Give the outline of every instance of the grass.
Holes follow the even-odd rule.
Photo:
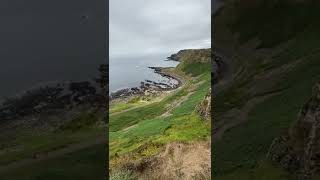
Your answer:
[[[187,94],[186,88],[190,87],[189,86],[188,84],[186,87],[176,92],[175,91],[173,95],[170,95],[159,102],[155,102],[144,106],[133,109],[125,113],[119,113],[115,115],[111,113],[109,117],[109,123],[110,121],[109,127],[109,131],[112,132],[118,131],[125,128],[129,127],[141,121],[154,118],[162,114],[166,111],[166,106],[176,100]]]
[[[247,122],[226,131],[222,139],[214,143],[214,172],[217,179],[225,180],[234,179],[292,179],[289,174],[279,167],[264,160],[272,140],[290,127],[292,123],[296,121],[298,115],[301,108],[311,95],[311,90],[315,83],[319,81],[320,77],[320,54],[318,53],[319,33],[319,26],[315,19],[320,16],[319,11],[315,11],[320,3],[303,5],[299,7],[293,5],[281,4],[275,7],[275,1],[269,1],[270,4],[264,9],[253,8],[242,13],[241,7],[233,7],[239,10],[233,12],[243,14],[237,17],[232,26],[234,32],[240,33],[240,41],[245,42],[253,38],[258,38],[262,41],[258,48],[265,47],[272,48],[290,39],[287,46],[284,46],[281,51],[269,59],[261,59],[253,58],[248,54],[239,60],[238,67],[244,67],[244,70],[233,84],[227,89],[216,95],[214,102],[215,112],[217,121],[222,121],[219,117],[232,108],[241,108],[247,101],[253,97],[247,90],[251,88],[259,89],[263,85],[273,81],[273,85],[266,86],[264,90],[284,89],[281,93],[274,96],[259,104],[250,112]],[[295,61],[298,60],[301,62],[298,66],[288,71],[281,73],[276,77],[265,80],[261,80],[262,82],[255,81],[252,77],[258,73],[262,74],[267,71]],[[287,21],[284,21],[285,16],[291,19]],[[298,29],[293,27],[299,25]],[[275,11],[269,9],[276,8]],[[290,17],[289,14],[295,14]]]
[[[249,121],[241,126],[234,128],[226,133],[222,141],[216,144],[216,152],[217,154],[216,163],[220,165],[217,168],[217,172],[223,173],[235,168],[243,166],[250,166],[255,163],[261,156],[265,155],[267,150],[273,139],[278,136],[282,129],[289,127],[292,122],[295,121],[300,110],[303,105],[311,95],[311,90],[313,86],[320,78],[320,63],[318,60],[320,55],[315,54],[314,56],[306,57],[300,65],[290,72],[279,77],[280,81],[275,87],[287,87],[289,88],[279,95],[273,97],[260,104],[253,109],[250,115]],[[265,133],[264,129],[268,129],[268,133]],[[218,101],[216,106],[220,106]]]
[[[223,180],[289,180],[293,179],[292,175],[282,169],[281,168],[274,165],[270,162],[266,160],[262,160],[257,166],[249,169],[245,168],[241,169],[241,168],[227,175],[223,176],[217,176],[216,179]]]
[[[13,140],[9,143],[17,145],[17,148],[14,150],[10,150],[5,153],[0,155],[0,164],[4,165],[14,161],[19,161],[17,160],[28,158],[32,158],[36,154],[41,154],[45,153],[62,148],[70,144],[79,143],[83,141],[89,141],[97,137],[100,137],[105,134],[105,130],[101,128],[93,128],[89,130],[84,130],[76,132],[71,131],[67,132],[68,131],[57,133],[46,133],[36,134],[29,132],[20,132],[16,139]]]
[[[250,114],[248,122],[242,125],[232,129],[224,134],[224,138],[215,144],[215,164],[217,164],[216,171],[218,175],[230,173],[239,168],[250,168],[256,165],[259,159],[263,158],[266,155],[268,148],[275,137],[279,136],[282,131],[290,126],[296,119],[301,108],[310,96],[312,87],[319,79],[320,68],[317,56],[313,59],[305,59],[306,63],[284,77],[282,82],[277,86],[286,86],[291,87],[279,95],[275,96],[256,106]]]
[[[157,102],[150,105],[145,106],[128,111],[130,113],[124,113],[113,115],[111,114],[109,117],[109,131],[111,132],[118,131],[125,128],[129,127],[143,120],[150,119],[157,116],[161,114],[166,110],[165,107],[165,103],[161,103]],[[154,110],[156,109],[157,111]]]
[[[159,152],[161,146],[174,141],[186,142],[198,139],[204,139],[210,135],[210,122],[204,122],[194,111],[196,106],[201,102],[211,86],[210,81],[210,73],[208,72],[190,80],[188,80],[182,88],[178,89],[173,93],[169,95],[159,102],[156,102],[114,115],[110,114],[110,130],[109,134],[110,146],[110,157],[113,158],[115,154],[122,155],[134,153],[134,158],[139,158],[153,155]],[[178,107],[169,107],[176,101],[185,98],[194,87],[193,92]],[[170,110],[170,116],[159,116],[168,110]],[[136,151],[141,147],[145,148],[141,151]]]
[[[100,118],[102,114],[98,113],[94,114],[84,112],[74,119],[60,128],[58,131],[52,132],[35,132],[33,131],[20,129],[18,133],[8,140],[5,141],[9,148],[5,153],[1,153],[0,158],[0,165],[6,165],[10,163],[24,159],[32,159],[37,155],[46,155],[46,154],[66,147],[72,144],[86,143],[87,142],[93,141],[106,135],[105,127],[101,127],[96,125]],[[98,179],[104,179],[106,156],[105,151],[106,147],[105,143],[100,145],[92,145],[92,146],[82,150],[78,150],[72,153],[64,154],[59,157],[51,159],[47,159],[40,162],[29,164],[26,166],[18,167],[7,172],[0,172],[1,179],[8,180],[20,179],[24,180],[53,179],[89,179],[93,178]]]
[[[135,178],[132,174],[132,172],[128,170],[122,170],[124,171],[119,171],[111,174],[110,179],[111,180],[134,180]]]
[[[133,98],[127,102],[119,102],[110,104],[109,111],[110,114],[119,112],[132,108],[139,106],[144,105],[148,103],[151,103],[151,100],[157,101],[158,100],[157,98],[153,98],[151,99],[150,97],[145,99],[143,99],[139,97],[135,97]]]
[[[57,130],[53,132],[48,131],[36,132],[25,129],[19,129],[16,134],[3,140],[9,148],[4,152],[0,154],[0,164],[4,165],[14,161],[17,161],[21,159],[30,158],[34,157],[37,154],[41,154],[56,150],[67,146],[71,144],[80,143],[84,141],[89,141],[97,137],[101,137],[105,135],[105,131],[104,127],[100,127],[96,126],[96,123],[101,120],[103,113],[101,112],[91,113],[93,112],[83,112],[75,118],[69,122],[64,124]]]
[[[91,179],[102,180],[106,179],[106,172],[105,165],[107,158],[105,153],[106,147],[105,143],[101,145],[97,145],[75,152],[67,154],[62,157],[52,159],[37,163],[30,166],[17,169],[5,173],[1,173],[1,179],[4,180],[58,180],[71,180],[69,179],[86,180]]]
[[[203,100],[204,96],[208,93],[208,89],[210,88],[211,84],[210,80],[209,82],[210,76],[209,74],[205,74],[198,80],[197,78],[197,82],[192,82],[195,83],[203,81],[203,83],[199,85],[192,95],[178,107],[175,108],[172,112],[172,114],[177,116],[180,115],[189,114],[194,110],[196,105],[197,105]]]
[[[198,62],[196,63],[192,63],[183,65],[180,67],[179,68],[184,72],[187,74],[189,74],[195,77],[200,75],[204,73],[202,72],[206,72],[211,71],[211,63],[202,63]]]
[[[199,116],[195,114],[190,114],[192,115],[188,115],[173,119],[173,122],[171,127],[165,131],[163,135],[158,138],[153,140],[154,142],[158,142],[164,144],[175,141],[186,142],[191,141],[195,139],[205,139],[210,133],[210,125],[211,124],[202,122]]]
[[[87,128],[91,127],[95,125],[95,123],[99,121],[99,118],[103,117],[103,113],[99,112],[86,112],[79,115],[79,116],[73,119],[69,122],[65,124],[60,127],[60,130],[65,131],[76,131],[80,129]]]
[[[300,33],[304,31],[306,27],[310,26],[315,27],[319,27],[319,23],[318,21],[320,14],[318,10],[320,6],[319,2],[315,1],[312,2],[308,1],[305,3],[293,3],[292,1],[284,0],[277,1],[269,0],[256,0],[254,4],[251,0],[238,0],[236,5],[235,3],[233,9],[234,14],[232,16],[236,17],[234,21],[230,25],[234,32],[240,33],[240,42],[245,42],[253,38],[257,38],[261,40],[260,48],[268,47],[266,48],[273,47],[278,44],[296,36]]]

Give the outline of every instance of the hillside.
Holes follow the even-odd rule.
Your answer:
[[[18,97],[8,99],[0,107],[0,171],[1,179],[6,180],[12,180],[17,179],[21,180],[34,179],[86,179],[90,178],[101,179],[105,179],[104,166],[106,158],[105,151],[107,141],[106,134],[106,101],[102,94],[99,93],[100,88],[96,88],[96,85],[89,82],[72,82],[70,83],[62,83],[50,86],[37,88],[27,92]]]
[[[194,77],[200,74],[204,71],[210,71],[211,65],[211,49],[184,49],[186,50],[181,50],[177,53],[176,54],[172,54],[168,59],[182,62],[177,67],[177,69],[189,74],[191,73]]]
[[[214,171],[216,179],[294,179],[303,177],[316,178],[318,173],[314,171],[307,175],[303,172],[289,171],[281,164],[268,155],[273,143],[276,139],[289,132],[290,127],[294,125],[298,120],[299,113],[312,95],[312,89],[319,80],[320,76],[320,55],[318,51],[320,39],[318,18],[320,15],[319,11],[320,3],[312,0],[300,1],[278,0],[225,0],[223,8],[219,10],[213,18],[213,26],[214,48],[221,56],[223,61],[228,65],[227,78],[222,79],[216,86],[215,104],[214,109],[215,118],[213,130],[214,144]],[[307,132],[311,131],[310,127],[306,127]],[[312,163],[304,166],[313,166]],[[272,154],[276,154],[273,150]],[[286,157],[278,157],[281,159]]]
[[[181,61],[177,68],[163,69],[168,73],[179,78],[184,83],[180,87],[176,89],[155,94],[147,94],[135,96],[128,100],[111,103],[110,108],[109,123],[110,157],[110,173],[111,179],[126,179],[125,177],[144,179],[189,179],[193,177],[209,177],[211,167],[210,162],[210,132],[211,122],[207,112],[211,108],[210,94],[208,95],[210,88],[210,49],[202,50],[184,50],[170,57],[179,57],[175,60]],[[202,67],[201,71],[196,67]]]

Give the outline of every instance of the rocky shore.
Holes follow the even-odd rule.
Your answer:
[[[0,123],[26,116],[47,112],[66,109],[72,109],[72,108],[82,104],[90,104],[92,107],[99,106],[104,103],[103,95],[99,93],[99,89],[94,83],[87,81],[77,82],[59,83],[55,85],[50,86],[42,87],[32,90],[26,92],[20,96],[6,99],[0,106]]]
[[[181,86],[182,82],[179,78],[172,74],[164,71],[164,70],[168,68],[162,67],[147,67],[154,70],[154,72],[168,79],[168,83],[157,82],[149,80],[142,81],[138,87],[127,88],[119,90],[110,94],[109,97],[109,101],[111,101],[120,98],[124,98],[129,97],[135,95],[145,95],[154,94],[158,92],[167,91],[175,89]]]

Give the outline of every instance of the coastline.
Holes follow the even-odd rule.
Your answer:
[[[183,78],[177,75],[171,71],[168,71],[168,69],[175,69],[175,67],[147,67],[154,70],[154,73],[158,74],[170,80],[176,81],[176,83],[164,83],[152,81],[151,80],[141,81],[140,86],[136,87],[126,88],[118,90],[114,92],[109,95],[109,101],[111,102],[115,100],[124,99],[126,99],[134,96],[138,96],[156,94],[166,91],[170,91],[179,88],[183,83]]]

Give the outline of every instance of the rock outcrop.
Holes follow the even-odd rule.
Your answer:
[[[288,133],[274,140],[271,146],[268,154],[268,158],[277,163],[282,167],[293,173],[297,175],[298,179],[305,180],[313,179],[319,177],[320,171],[320,82],[314,87],[312,96],[302,109],[298,119],[289,131]]]
[[[51,112],[57,110],[69,109],[82,104],[89,104],[92,106],[97,106],[104,103],[103,99],[101,94],[97,93],[97,88],[94,84],[87,81],[81,82],[60,83],[53,86],[41,87],[27,92],[19,97],[8,99],[0,106],[0,123],[10,120],[18,119],[25,116],[28,116],[44,112]]]
[[[194,63],[194,62],[207,63],[211,62],[211,48],[207,49],[188,49],[180,50],[178,53],[174,54],[173,54],[167,59],[172,60],[183,62],[190,62],[190,61]]]
[[[210,91],[208,93],[205,97],[203,101],[198,105],[197,110],[198,114],[200,115],[202,119],[206,120],[210,120],[211,118],[211,88]]]
[[[131,96],[138,95],[143,95],[158,94],[159,92],[172,90],[177,88],[181,86],[182,85],[182,81],[178,78],[174,76],[169,73],[162,71],[167,68],[159,67],[149,67],[147,68],[153,69],[155,73],[167,79],[167,82],[165,83],[153,81],[147,79],[143,81],[140,82],[140,86],[136,87],[128,88],[121,89],[111,93],[109,96],[109,101],[111,101],[118,98],[127,98]]]
[[[212,84],[216,84],[218,80],[222,79],[222,76],[224,72],[226,67],[225,67],[226,65],[224,61],[223,61],[221,56],[219,56],[217,52],[213,51],[212,54],[213,59],[212,64]]]

